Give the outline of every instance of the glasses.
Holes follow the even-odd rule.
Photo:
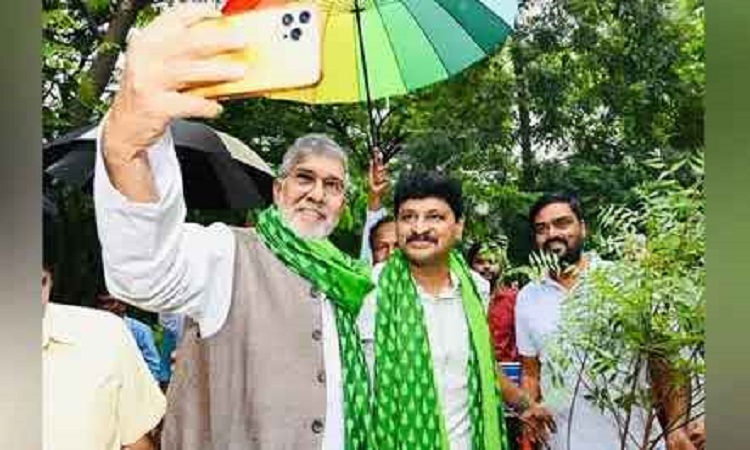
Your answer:
[[[333,177],[320,178],[311,171],[303,170],[298,170],[291,173],[287,178],[291,180],[296,186],[300,190],[306,193],[312,191],[320,180],[322,184],[323,191],[326,196],[335,198],[343,195],[345,190],[345,184],[343,180]]]

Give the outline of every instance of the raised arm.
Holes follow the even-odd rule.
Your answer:
[[[231,231],[224,225],[205,227],[184,223],[186,210],[183,198],[180,171],[168,126],[172,119],[188,117],[215,117],[222,109],[217,102],[180,92],[192,83],[207,83],[240,78],[244,69],[233,64],[212,62],[209,58],[219,53],[241,47],[244,39],[232,34],[200,31],[190,26],[217,13],[208,8],[190,5],[176,8],[160,16],[130,40],[126,57],[126,64],[120,88],[101,127],[98,143],[94,191],[98,231],[102,247],[104,269],[108,288],[112,294],[142,308],[154,311],[172,311],[188,314],[198,321],[204,335],[216,331],[228,309],[233,251]]]
[[[387,169],[383,163],[382,159],[382,155],[378,149],[375,155],[370,161],[368,176],[368,203],[365,222],[362,234],[362,240],[360,250],[360,259],[372,265],[373,263],[372,250],[369,239],[370,233],[372,229],[379,220],[386,216],[386,211],[382,203],[382,198],[386,193],[390,184]]]
[[[516,343],[521,360],[522,368],[522,378],[521,387],[531,396],[532,400],[539,402],[542,401],[542,393],[540,388],[541,372],[541,367],[539,355],[539,350],[535,344],[529,324],[530,315],[534,313],[529,310],[529,302],[527,298],[528,293],[524,288],[518,294],[515,311],[515,323]]]
[[[157,203],[159,194],[153,175],[147,152],[164,134],[171,120],[180,117],[215,117],[222,111],[218,102],[180,92],[191,84],[234,79],[242,75],[243,67],[232,64],[222,64],[207,59],[221,52],[241,47],[243,41],[230,34],[201,31],[190,26],[219,13],[205,7],[183,6],[169,11],[156,18],[148,27],[133,35],[128,44],[124,74],[104,126],[102,151],[107,172],[115,188],[131,201],[141,203]]]
[[[667,358],[652,356],[649,360],[649,371],[652,384],[652,394],[655,401],[657,415],[662,429],[666,431],[667,450],[695,450],[705,445],[705,429],[701,418],[693,423],[690,410],[691,394],[690,381],[683,376],[672,364]]]

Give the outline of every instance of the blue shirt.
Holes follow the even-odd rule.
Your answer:
[[[161,348],[162,367],[161,368],[161,381],[168,382],[171,377],[171,357],[172,353],[176,348],[181,339],[184,326],[185,315],[176,313],[168,313],[164,312],[159,314],[159,322],[162,326],[164,331]]]
[[[159,353],[156,348],[152,330],[149,326],[135,319],[126,316],[124,319],[127,325],[134,337],[138,347],[151,373],[156,380],[161,381],[162,376],[161,371],[161,359]]]

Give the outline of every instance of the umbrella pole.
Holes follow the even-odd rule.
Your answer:
[[[362,67],[366,93],[367,108],[368,114],[371,137],[371,144],[370,153],[374,154],[375,149],[379,144],[378,130],[374,121],[371,94],[369,84],[369,76],[368,74],[363,35],[361,23],[361,13],[363,10],[359,5],[359,0],[355,0],[355,14],[360,50]]]

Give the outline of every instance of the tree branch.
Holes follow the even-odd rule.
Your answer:
[[[653,424],[655,417],[654,408],[648,408],[648,413],[642,443],[640,447],[642,449],[647,449],[649,441]]]
[[[635,359],[635,367],[632,373],[633,379],[631,384],[630,393],[631,399],[628,400],[625,423],[621,438],[621,450],[627,450],[627,438],[630,426],[632,416],[633,404],[632,397],[634,397],[637,388],[639,376],[640,375],[642,362],[640,355]]]
[[[572,423],[574,415],[575,407],[576,400],[583,380],[583,374],[588,357],[588,353],[586,353],[582,359],[576,382],[572,396],[571,402],[571,406],[569,412],[569,416],[567,426],[566,446],[567,450],[571,450],[571,437]]]

